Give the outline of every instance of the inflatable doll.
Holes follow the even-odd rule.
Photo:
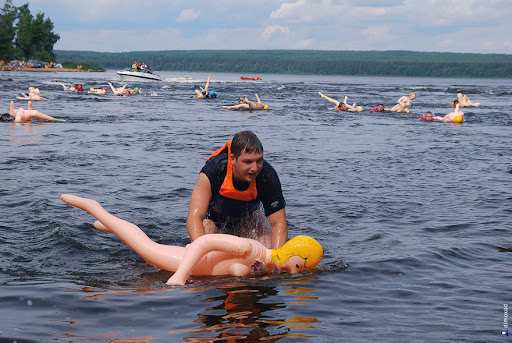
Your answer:
[[[408,97],[404,96],[403,96],[397,100],[398,104],[391,108],[390,111],[399,113],[404,112],[409,113],[409,109],[411,105],[411,100],[415,99],[417,95],[413,92],[411,92]]]
[[[456,103],[458,102],[461,107],[480,107],[480,103],[474,103],[470,100],[466,94],[458,93],[456,100],[451,106],[451,107],[455,107]]]
[[[30,87],[29,90],[29,94],[22,93],[22,96],[20,97],[16,97],[17,99],[26,100],[49,100],[40,96],[40,91],[38,88]]]
[[[9,118],[4,119],[4,117],[2,114],[2,120],[18,122],[30,121],[31,119],[35,117],[42,120],[55,121],[65,122],[66,120],[61,119],[57,119],[33,109],[32,101],[28,101],[28,109],[26,110],[20,107],[16,111],[15,107],[14,102],[11,101],[10,106],[10,114]]]
[[[258,241],[225,234],[209,234],[201,236],[185,247],[172,246],[160,244],[152,241],[138,226],[116,217],[108,212],[95,200],[78,197],[70,194],[64,194],[60,198],[70,205],[86,211],[98,220],[93,224],[97,229],[113,233],[150,264],[161,269],[176,272],[167,282],[168,285],[184,285],[189,275],[226,275],[241,276],[269,274],[275,269],[292,273],[296,273],[316,267],[323,256],[323,250],[320,244],[312,238],[307,236],[298,236],[291,239],[278,249],[268,249]]]
[[[320,92],[317,93],[323,98],[332,103],[336,105],[336,107],[334,108],[327,108],[330,110],[346,111],[357,112],[362,112],[363,110],[361,106],[356,106],[356,102],[352,105],[347,104],[348,96],[345,96],[344,101],[340,102],[336,100],[326,96]]]
[[[435,121],[441,121],[447,123],[459,123],[464,121],[464,114],[459,108],[460,105],[457,103],[454,111],[445,115],[444,117],[435,116],[433,119]]]

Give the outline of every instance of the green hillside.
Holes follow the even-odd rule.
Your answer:
[[[185,71],[218,72],[282,74],[356,75],[447,77],[467,77],[512,78],[512,55],[500,54],[485,54],[400,51],[329,51],[307,50],[199,50],[143,51],[112,53],[85,51],[71,51],[55,50],[58,62],[70,61],[76,64],[87,63],[108,69],[121,69],[130,65],[135,61],[144,62],[156,71]]]

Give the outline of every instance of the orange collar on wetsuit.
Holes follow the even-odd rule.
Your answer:
[[[248,188],[244,191],[240,191],[235,188],[233,182],[233,167],[230,156],[231,154],[231,141],[228,141],[225,145],[217,150],[208,157],[207,160],[211,159],[210,158],[219,154],[227,148],[228,150],[227,168],[227,172],[223,182],[220,188],[219,193],[223,196],[227,198],[243,201],[249,201],[257,199],[257,193],[256,182],[255,180],[250,183]]]

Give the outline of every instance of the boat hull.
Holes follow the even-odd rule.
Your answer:
[[[118,71],[117,73],[121,78],[122,80],[127,81],[161,81],[161,79],[159,75],[153,74],[140,72],[128,71]]]

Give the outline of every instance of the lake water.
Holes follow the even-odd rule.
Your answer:
[[[84,88],[122,84],[113,70],[103,73],[72,73],[0,72],[0,106],[8,113],[9,102],[30,86],[38,87],[49,101],[34,102],[35,108],[54,117],[66,119],[67,123],[0,123],[0,170],[4,178],[0,186],[0,342],[308,342],[506,342],[512,338],[501,335],[508,320],[506,307],[512,304],[512,80],[258,75],[263,81],[243,81],[235,74],[213,74],[211,86],[220,96],[213,100],[195,100],[193,88],[204,85],[207,73],[158,73],[167,81],[128,84],[142,87],[144,94],[128,98],[65,92],[58,83],[85,83]],[[93,217],[62,202],[59,195],[67,193],[93,198],[114,214],[136,224],[157,242],[185,246],[189,241],[185,225],[190,195],[205,159],[240,130],[252,129],[262,141],[266,158],[279,173],[286,201],[290,237],[307,233],[324,245],[325,257],[315,271],[296,275],[274,275],[266,278],[194,277],[185,287],[169,288],[164,283],[171,274],[149,266],[113,235],[93,229]],[[380,103],[391,108],[399,97],[413,91],[417,93],[410,114],[327,111],[331,104],[316,95],[318,91],[340,100],[346,95],[366,110]],[[460,124],[415,122],[427,109],[444,116],[459,91],[483,107],[464,109],[467,122]],[[240,96],[254,99],[254,92],[270,107],[269,111],[226,111],[220,106],[235,104]],[[26,106],[26,101],[16,100],[16,107]]]

